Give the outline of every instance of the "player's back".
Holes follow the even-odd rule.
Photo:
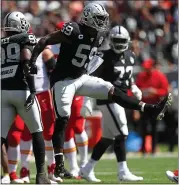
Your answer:
[[[53,72],[51,76],[52,77],[52,81],[54,82],[67,78],[77,78],[81,76],[82,74],[86,73],[86,68],[89,62],[93,56],[97,51],[97,49],[103,40],[103,36],[101,34],[97,34],[94,38],[90,37],[89,36],[85,31],[82,25],[78,23],[74,22],[69,22],[71,23],[66,23],[62,29],[61,32],[73,42],[69,44],[67,43],[61,43],[60,51],[55,70]]]
[[[25,79],[23,71],[23,67],[21,61],[21,52],[23,48],[27,48],[31,50],[32,50],[32,46],[23,45],[18,43],[9,43],[9,40],[5,38],[0,39],[6,39],[6,44],[1,45],[1,86],[2,90],[22,90],[27,89],[27,85]]]

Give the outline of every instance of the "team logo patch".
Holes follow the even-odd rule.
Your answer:
[[[101,45],[104,39],[102,36],[99,38],[99,45]]]
[[[130,57],[130,61],[133,65],[134,63],[134,58],[132,57]]]

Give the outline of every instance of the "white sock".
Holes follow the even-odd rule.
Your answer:
[[[69,141],[64,143],[64,150],[65,158],[66,156],[68,163],[69,161],[70,169],[70,170],[77,169],[79,169],[77,162],[77,157],[76,146],[74,140],[74,138],[71,138]]]
[[[87,163],[88,159],[88,137],[85,130],[80,134],[75,134],[76,143],[76,147],[77,146],[80,157],[80,167],[86,166],[84,165]]]
[[[96,165],[98,161],[92,160],[94,159],[89,159],[89,160],[85,166],[85,167],[88,172],[89,173],[94,170],[95,166]]]
[[[121,161],[123,162],[118,162],[118,167],[120,173],[120,171],[124,171],[128,170],[127,163],[126,161]]]
[[[20,143],[21,160],[21,167],[26,167],[24,168],[29,169],[29,164],[32,154],[32,140],[28,141],[25,141],[21,140]]]
[[[49,167],[50,166],[53,164],[55,164],[54,152],[53,147],[52,140],[49,141],[45,140],[45,150],[47,159],[47,163]]]
[[[20,155],[20,151],[19,150],[20,146],[19,145],[15,147],[13,147],[9,146],[8,149],[8,153],[7,151],[8,157],[8,163],[9,173],[14,172],[16,172],[17,168]]]

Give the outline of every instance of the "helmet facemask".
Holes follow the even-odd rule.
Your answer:
[[[90,4],[89,5],[89,6],[85,8],[82,14],[80,22],[83,24],[84,24],[101,32],[102,31],[107,31],[109,27],[109,15],[104,8],[103,6],[101,10],[100,8],[100,12],[98,8],[102,6],[101,5],[97,5],[92,3]]]
[[[130,41],[129,39],[117,37],[111,37],[110,40],[110,44],[113,50],[117,53],[121,53],[128,49]]]

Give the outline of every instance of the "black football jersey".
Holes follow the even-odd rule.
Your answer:
[[[112,83],[115,87],[120,89],[121,90],[126,93],[128,88],[129,90],[131,86],[131,84],[133,81],[133,77],[132,75],[133,71],[133,67],[135,63],[135,57],[134,53],[129,50],[124,51],[122,54],[116,54],[113,50],[109,49],[110,50],[100,51],[99,50],[98,55],[104,59],[104,61],[102,64],[92,75],[99,77],[103,79]],[[99,99],[98,103],[100,101]]]
[[[98,48],[102,43],[103,42],[105,33],[97,33],[96,37],[92,38],[85,32],[84,27],[84,26],[76,22],[70,22],[65,24],[61,31],[62,33],[72,41],[72,44],[65,43],[61,43],[60,51],[55,70],[52,72],[51,77],[51,81],[52,83],[67,78],[72,78],[74,79],[79,77],[83,74],[87,72],[86,68],[87,68],[89,62],[96,53]]]
[[[4,90],[23,90],[28,89],[28,86],[26,82],[23,70],[23,68],[20,56],[21,55],[21,51],[23,48],[27,48],[31,51],[33,50],[33,46],[31,45],[24,45],[17,43],[9,43],[8,40],[7,41],[5,44],[1,45],[1,89]],[[1,39],[5,39],[7,38],[3,38]]]

